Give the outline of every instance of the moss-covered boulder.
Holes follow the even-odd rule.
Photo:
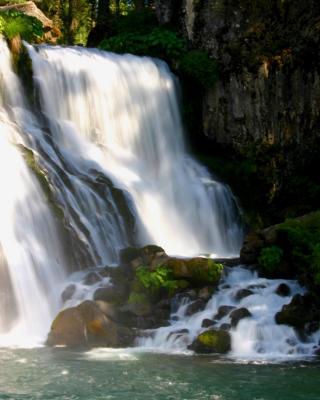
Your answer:
[[[208,258],[196,257],[198,258],[186,259],[171,258],[163,264],[164,266],[171,270],[172,274],[175,279],[182,279],[187,280],[195,287],[199,287],[207,285],[214,285],[218,284],[222,274],[223,268],[222,264],[217,263],[212,259]]]
[[[133,344],[134,336],[132,331],[124,327],[118,325],[104,314],[100,307],[94,301],[85,301],[78,306],[66,309],[60,312],[53,322],[46,342],[50,346],[64,345],[70,347],[95,347],[99,346],[110,347],[116,347],[129,346]]]
[[[228,353],[231,349],[231,338],[229,333],[225,331],[211,329],[201,333],[189,347],[189,349],[201,354],[216,353],[223,354]]]

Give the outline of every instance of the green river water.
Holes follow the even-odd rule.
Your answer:
[[[236,362],[212,357],[180,355],[167,355],[151,353],[101,350],[85,353],[78,353],[60,349],[39,348],[27,350],[15,349],[0,349],[0,399],[56,399],[71,400],[82,399],[155,400],[234,400],[292,400],[297,399],[320,400],[320,362],[310,362],[306,361],[272,364]]]

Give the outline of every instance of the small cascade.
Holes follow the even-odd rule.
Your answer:
[[[204,310],[190,316],[186,315],[187,308],[192,303],[187,298],[183,299],[178,309],[173,311],[170,326],[160,328],[152,332],[146,337],[140,339],[139,345],[146,348],[159,351],[170,352],[186,352],[188,347],[199,334],[207,329],[202,327],[203,320],[213,320],[212,328],[228,330],[231,336],[232,348],[227,357],[242,360],[268,360],[293,359],[312,355],[315,348],[319,346],[320,330],[307,338],[302,339],[294,329],[285,325],[277,325],[275,321],[275,314],[281,310],[282,306],[289,303],[294,295],[298,293],[303,294],[303,289],[296,281],[284,280],[272,280],[258,277],[256,273],[239,266],[229,270]],[[236,326],[232,327],[230,317],[231,311],[245,307],[252,316],[241,319]],[[290,294],[283,296],[275,293],[280,284],[286,284],[290,290]],[[246,290],[246,296],[242,297]]]
[[[40,94],[41,110],[47,119],[53,145],[57,149],[65,164],[74,171],[75,180],[79,180],[79,176],[92,177],[92,170],[109,177],[115,186],[130,194],[131,208],[135,221],[135,240],[138,245],[153,243],[163,247],[169,254],[189,256],[214,253],[220,256],[228,256],[238,254],[242,239],[242,233],[237,220],[237,208],[233,197],[228,187],[213,179],[206,170],[188,155],[183,137],[183,131],[176,94],[175,81],[166,64],[155,60],[127,55],[122,56],[91,49],[40,46],[36,48],[27,45],[32,62],[35,82]],[[116,222],[112,223],[112,235],[103,235],[107,219],[95,221],[96,201],[90,207],[89,189],[82,181],[74,185],[70,191],[76,199],[72,209],[80,213],[85,226],[94,240],[90,241],[90,247],[101,249],[103,243],[113,240],[113,248],[125,247],[126,235],[115,232]],[[85,199],[87,210],[79,210]],[[68,199],[65,209],[74,203]]]

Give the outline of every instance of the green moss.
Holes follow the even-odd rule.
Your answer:
[[[227,332],[221,331],[210,330],[202,333],[198,336],[197,340],[204,350],[215,352],[218,353],[227,353],[231,348],[231,343],[229,334]]]
[[[213,259],[199,258],[194,258],[186,261],[186,268],[190,271],[192,282],[198,285],[204,285],[208,284],[213,285],[218,284],[219,280],[220,280],[223,269],[223,265],[216,263]]]
[[[50,184],[44,172],[36,161],[34,153],[29,149],[22,145],[19,146],[19,147],[25,160],[27,165],[36,177],[40,185],[48,203],[55,216],[60,219],[64,218],[63,212],[57,204],[55,200],[51,189]]]

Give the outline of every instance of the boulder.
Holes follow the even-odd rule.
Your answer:
[[[235,296],[235,300],[240,301],[244,298],[249,296],[255,293],[252,290],[248,289],[241,289],[238,291],[237,292]]]
[[[218,310],[217,314],[214,317],[214,319],[220,320],[221,319],[227,315],[236,308],[235,306],[223,305],[219,307]]]
[[[225,331],[230,331],[231,327],[231,324],[225,323],[223,323],[219,328],[220,330]]]
[[[290,296],[291,292],[290,288],[287,284],[283,283],[280,283],[275,292],[278,295],[282,297],[285,297]]]
[[[183,279],[191,282],[194,287],[202,287],[205,285],[218,285],[223,270],[223,266],[217,263],[213,260],[209,258],[198,257],[190,259],[186,259],[170,258],[162,265],[172,270],[172,274],[174,279]]]
[[[125,287],[121,285],[115,285],[117,286],[112,285],[114,286],[110,286],[102,288],[98,288],[94,293],[94,299],[95,301],[100,300],[109,303],[115,303],[117,304],[121,303],[126,300],[128,294]]]
[[[252,315],[247,308],[240,308],[235,310],[230,313],[231,325],[232,327],[236,327],[240,320],[244,319],[245,318],[251,317]]]
[[[231,350],[231,338],[229,333],[225,331],[211,329],[201,333],[188,348],[198,353],[206,354],[210,353],[214,353],[225,354]]]
[[[281,311],[276,314],[275,317],[277,324],[283,324],[291,326],[298,329],[304,327],[308,323],[318,322],[320,319],[320,310],[318,304],[316,304],[315,300],[312,296],[308,294],[304,295],[296,294],[292,299],[290,303],[282,307]]]
[[[213,326],[216,322],[213,320],[206,318],[202,320],[202,322],[201,327],[206,328]]]
[[[133,332],[124,327],[119,326],[105,315],[94,301],[85,301],[78,306],[66,309],[60,312],[53,322],[47,340],[47,345],[52,346],[63,345],[71,347],[94,347],[98,346],[111,347],[116,347],[129,346],[133,344],[134,336]]]
[[[190,316],[200,311],[204,310],[206,303],[205,301],[201,299],[197,299],[187,306],[185,313],[185,315]]]

